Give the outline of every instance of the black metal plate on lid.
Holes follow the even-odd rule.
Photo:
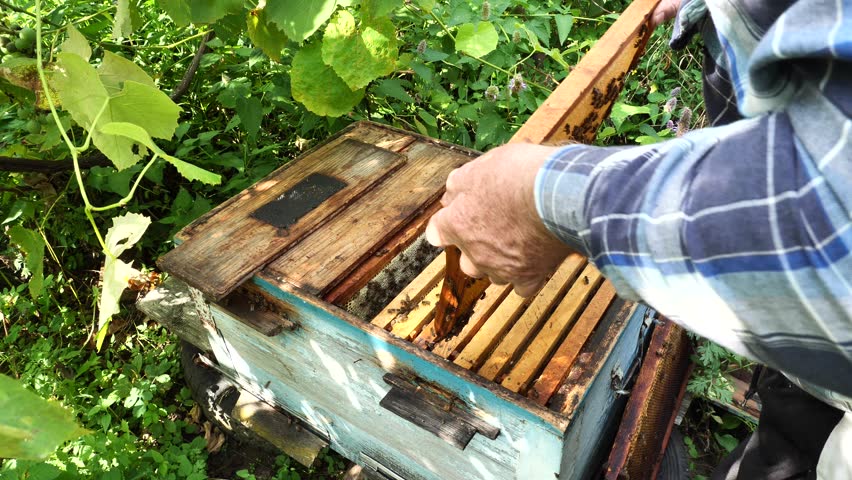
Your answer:
[[[279,228],[286,228],[294,224],[305,215],[317,207],[330,197],[344,188],[347,184],[339,179],[319,173],[312,173],[274,200],[262,206],[253,212],[250,216]]]

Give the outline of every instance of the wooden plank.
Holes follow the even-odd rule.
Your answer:
[[[323,142],[301,153],[298,158],[324,152],[333,147],[339,142],[347,138],[358,140],[388,150],[398,153],[416,140],[416,135],[365,121],[359,121],[348,126]],[[204,230],[212,218],[221,215],[229,217],[240,207],[234,205],[244,200],[245,190],[227,200],[192,222],[175,235],[175,240],[179,243],[186,242],[200,232]],[[265,184],[276,179],[280,175],[282,170],[289,168],[294,164],[295,160],[291,160],[286,163],[256,183]]]
[[[296,327],[294,324],[281,315],[275,312],[268,306],[266,301],[260,294],[255,292],[237,291],[225,298],[223,302],[225,308],[245,323],[266,336],[274,336],[279,334],[285,330],[291,330]]]
[[[479,331],[453,361],[457,365],[470,370],[474,370],[480,366],[488,354],[511,327],[533,299],[519,296],[512,291],[486,321]]]
[[[745,396],[749,389],[749,383],[730,374],[726,374],[725,378],[733,385],[734,389],[733,395],[730,403],[724,403],[715,399],[709,400],[713,403],[729,411],[734,414],[751,421],[757,423],[759,418],[762,405],[756,399],[753,395],[746,403]]]
[[[546,316],[563,296],[586,262],[585,258],[578,254],[571,254],[534,298],[529,307],[498,345],[478,371],[479,375],[489,380],[495,381],[510,364],[546,319]]]
[[[470,160],[468,155],[428,143],[416,143],[406,150],[407,163],[384,182],[366,194],[356,203],[301,242],[286,252],[264,269],[266,276],[273,278],[281,285],[288,283],[297,287],[312,295],[320,294],[376,252],[378,248],[408,224],[424,206],[437,200],[443,192],[445,179],[449,172]]]
[[[499,436],[500,428],[490,423],[458,402],[455,397],[437,386],[424,382],[417,378],[404,378],[388,372],[383,378],[388,385],[421,394],[424,401],[436,406],[445,411],[452,411],[464,421],[472,426],[486,438],[493,440]]]
[[[431,320],[434,316],[437,303],[442,288],[436,283],[432,289],[408,312],[400,312],[392,323],[391,332],[401,338],[405,339],[409,339],[418,333],[423,326]]]
[[[323,299],[330,303],[340,306],[346,303],[400,253],[406,249],[413,241],[423,234],[430,218],[441,208],[440,202],[433,202],[420,213],[402,229],[380,247],[375,254],[370,256],[361,263],[350,273],[340,279],[335,280],[333,287],[322,293]]]
[[[458,354],[471,340],[508,295],[512,291],[512,287],[508,285],[491,285],[486,289],[484,298],[477,303],[469,320],[458,334],[445,338],[435,344],[436,335],[431,323],[425,327],[414,343],[421,348],[431,348],[432,352],[446,359],[453,360]]]
[[[445,262],[443,261],[444,253],[443,252],[435,259],[440,261],[433,262],[425,269],[376,316],[371,321],[372,324],[384,329],[388,329],[394,320],[400,313],[409,310],[428,294],[440,281],[443,274],[443,270]]]
[[[405,156],[351,139],[343,139],[331,148],[297,160],[272,180],[257,184],[242,195],[242,199],[234,204],[232,209],[222,213],[205,229],[158,260],[159,267],[180,278],[215,299],[221,299],[273,258],[321,226],[343,209],[404,164]],[[347,185],[286,228],[280,228],[251,216],[254,211],[284,194],[311,173],[321,173],[342,181]]]
[[[235,419],[280,450],[303,465],[310,467],[322,449],[328,446],[328,442],[306,429],[302,422],[276,410],[273,406],[265,402],[251,393],[244,391],[240,391],[240,395],[230,414]]]
[[[603,278],[597,268],[592,264],[588,264],[578,279],[571,287],[568,292],[547,321],[526,349],[523,354],[501,383],[505,387],[512,391],[517,392],[524,390],[547,360],[574,322],[585,305],[589,297],[600,284]]]
[[[551,358],[545,368],[528,393],[528,397],[542,405],[546,405],[550,398],[556,391],[567,376],[579,353],[615,298],[616,294],[615,289],[610,282],[605,281],[595,294],[593,298],[562,343]]]
[[[197,311],[188,286],[174,277],[167,277],[158,287],[139,299],[136,303],[137,308],[149,318],[159,323],[167,328],[174,334],[204,351],[211,351],[210,337],[216,333],[213,325],[209,325],[201,319]]]
[[[451,413],[423,400],[414,392],[395,387],[392,387],[391,391],[380,401],[380,405],[387,410],[445,441],[463,451],[476,432],[475,428]]]

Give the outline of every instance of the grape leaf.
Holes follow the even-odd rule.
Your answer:
[[[140,214],[128,212],[121,216],[113,218],[113,225],[108,231],[104,238],[104,242],[107,249],[107,257],[118,257],[139,241],[150,223],[150,219]]]
[[[97,71],[85,60],[77,54],[66,52],[57,53],[59,71],[53,77],[52,86],[57,89],[63,108],[69,112],[77,123],[85,128],[89,127],[100,109],[109,97],[106,90],[98,77]]]
[[[364,18],[370,19],[379,17],[386,16],[402,5],[402,0],[361,0],[361,12]]]
[[[114,314],[119,312],[119,302],[121,294],[131,278],[139,273],[130,263],[123,262],[117,258],[140,240],[151,221],[148,217],[134,213],[127,213],[121,216],[113,218],[113,225],[108,231],[104,238],[106,249],[106,258],[104,266],[99,305],[99,330],[96,342],[99,350],[106,333],[106,327]]]
[[[364,96],[364,88],[354,91],[335,73],[333,69],[324,63],[322,57],[322,46],[318,41],[301,49],[293,58],[291,72],[291,91],[293,98],[301,103],[312,112],[318,115],[336,117],[349,112]]]
[[[229,14],[241,11],[243,4],[242,0],[158,0],[159,4],[178,26],[185,26],[191,23],[200,24],[208,24],[213,23]]]
[[[101,81],[111,96],[117,94],[122,88],[125,81],[129,80],[156,88],[153,80],[146,72],[133,62],[111,52],[105,50],[101,65],[97,68],[97,72]]]
[[[495,50],[498,42],[498,35],[492,23],[488,22],[478,22],[477,24],[467,23],[458,26],[456,37],[456,49],[474,57],[482,57]]]
[[[354,90],[364,87],[373,80],[390,73],[395,69],[398,52],[395,28],[389,19],[381,18],[364,25],[360,32],[353,17],[348,11],[340,10],[325,29],[322,45],[322,59],[328,65]]]
[[[89,432],[76,424],[71,413],[55,403],[43,399],[13,379],[4,375],[0,375],[0,458],[14,458],[26,460],[43,460],[66,441],[80,436]]]
[[[198,24],[204,24],[213,23],[231,13],[239,12],[243,5],[243,0],[183,0],[190,5],[190,15],[193,23]]]
[[[25,264],[30,273],[28,287],[30,294],[34,300],[39,296],[43,287],[43,265],[45,244],[42,237],[35,231],[25,228],[19,225],[15,225],[8,229],[8,234],[12,242],[18,245],[25,255]]]
[[[268,21],[265,10],[261,9],[256,9],[250,11],[247,17],[247,33],[252,42],[274,61],[280,61],[281,56],[280,53],[286,44],[287,40],[286,34],[277,28],[272,22]]]
[[[152,81],[142,72],[133,69],[113,56],[105,55],[106,68],[102,79],[97,71],[79,55],[64,52],[57,54],[59,69],[52,82],[58,93],[63,106],[77,123],[91,132],[94,145],[110,159],[118,170],[122,170],[136,163],[142,156],[133,149],[138,145],[126,137],[103,134],[94,122],[102,108],[106,106],[98,121],[98,125],[113,122],[127,122],[136,124],[145,129],[151,137],[170,139],[176,127],[180,108],[162,92],[152,85]],[[120,80],[120,73],[144,81]],[[112,96],[102,80],[107,81],[114,92]],[[123,88],[116,92],[119,84]]]
[[[246,132],[251,138],[255,138],[260,128],[262,119],[262,108],[261,101],[255,97],[238,98],[236,102],[236,110],[242,125]]]
[[[70,23],[67,28],[68,39],[60,46],[62,52],[75,53],[87,61],[91,58],[92,50],[86,38]]]
[[[197,180],[210,185],[215,185],[221,183],[221,176],[181,160],[166,153],[156,145],[146,131],[137,125],[131,123],[121,122],[106,123],[100,127],[100,132],[113,136],[121,136],[132,140],[145,146],[168,162],[175,166],[178,171],[181,175],[189,180]]]
[[[137,124],[146,130],[152,137],[166,139],[170,139],[175,131],[180,112],[180,108],[166,95],[156,88],[133,81],[124,81],[124,85],[120,93],[111,98],[108,109],[110,117],[102,118],[102,123],[113,121],[122,121]]]
[[[270,20],[275,23],[291,39],[297,42],[302,42],[311,35],[330,18],[336,7],[336,0],[276,0],[268,3],[265,8]]]
[[[35,103],[37,99],[33,92],[41,92],[42,88],[36,67],[36,60],[32,58],[18,57],[13,57],[7,54],[0,65],[0,79],[5,79],[7,82],[0,81],[0,91],[5,91],[29,104]],[[44,95],[38,95],[39,104],[36,106],[45,110],[49,108]]]

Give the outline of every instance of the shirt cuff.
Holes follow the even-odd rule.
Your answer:
[[[588,231],[588,225],[584,214],[585,194],[590,178],[590,173],[596,162],[583,162],[583,158],[592,147],[581,145],[569,145],[555,151],[545,162],[537,174],[534,193],[537,212],[547,229],[568,246],[574,250],[589,256],[589,250],[580,233]]]

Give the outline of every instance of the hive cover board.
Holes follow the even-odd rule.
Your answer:
[[[418,136],[362,121],[349,127],[331,139],[299,157],[221,205],[183,230],[178,236],[182,243],[158,260],[159,267],[197,288],[214,300],[221,299],[263,268],[265,277],[275,282],[285,282],[312,294],[318,294],[336,282],[365,258],[369,258],[382,240],[400,230],[419,212],[439,199],[448,173],[470,159],[470,155],[454,151]]]

